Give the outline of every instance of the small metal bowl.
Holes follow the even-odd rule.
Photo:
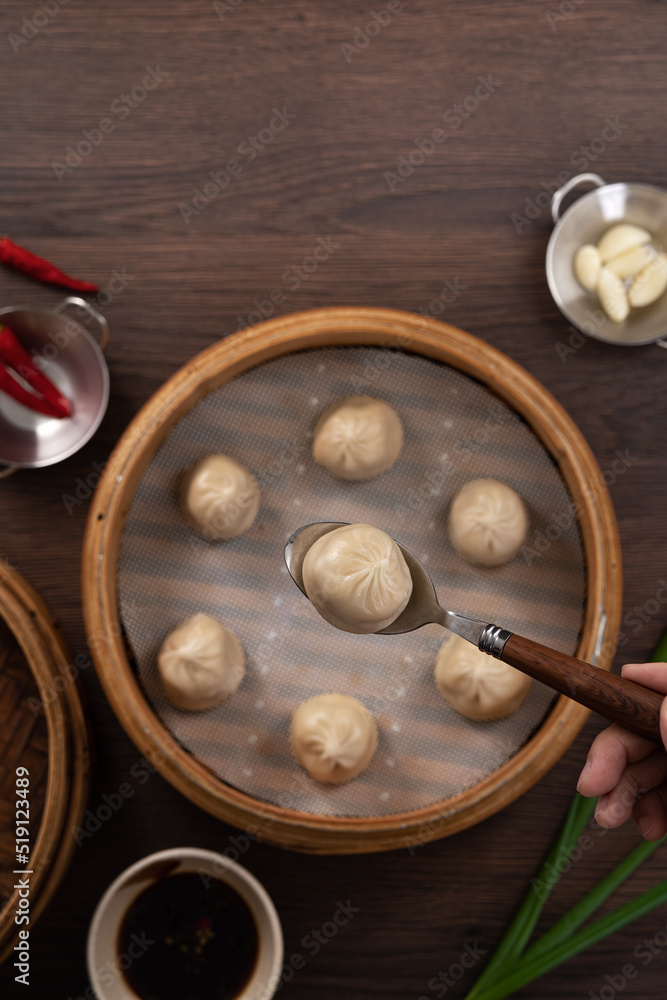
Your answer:
[[[627,346],[644,345],[661,340],[667,333],[667,293],[650,306],[631,310],[627,319],[621,323],[612,322],[603,311],[595,293],[585,291],[576,280],[573,269],[573,261],[576,251],[584,244],[596,244],[607,229],[620,222],[628,222],[647,229],[652,235],[652,244],[659,250],[667,250],[667,191],[654,186],[636,183],[607,184],[597,174],[587,173],[573,177],[552,196],[551,211],[555,227],[547,247],[546,270],[550,291],[560,310],[571,323],[584,333],[603,342]],[[567,194],[581,184],[593,184],[595,189],[583,195],[560,216],[560,207]]]
[[[108,341],[108,328],[105,318],[85,300],[77,297],[68,297],[52,310],[23,307],[10,307],[0,310],[0,324],[6,324],[48,377],[72,402],[73,412],[69,418],[56,419],[32,411],[4,393],[0,393],[0,465],[5,467],[0,473],[0,479],[19,468],[36,468],[56,463],[73,454],[87,442],[97,429],[105,413],[109,395],[109,374],[102,351]],[[94,321],[99,341],[65,312],[72,308],[83,309]]]

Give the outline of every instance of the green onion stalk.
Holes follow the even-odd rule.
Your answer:
[[[581,929],[583,925],[613,893],[667,838],[654,842],[641,842],[600,883],[529,947],[529,942],[540,914],[555,882],[552,874],[562,861],[569,858],[593,813],[598,799],[587,799],[576,793],[563,824],[536,878],[531,881],[531,887],[496,951],[465,1000],[503,1000],[528,983],[544,975],[552,969],[624,927],[667,901],[667,880],[662,881],[644,893]],[[650,657],[653,662],[667,662],[667,633],[665,633]]]

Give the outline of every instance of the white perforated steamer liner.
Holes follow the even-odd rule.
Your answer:
[[[418,355],[379,348],[344,347],[314,349],[270,360],[237,376],[207,396],[178,422],[148,465],[136,489],[123,529],[117,577],[121,618],[144,691],[159,718],[183,747],[224,782],[264,803],[321,816],[374,817],[410,812],[450,798],[485,779],[511,758],[544,720],[554,693],[536,682],[522,708],[509,719],[476,724],[455,713],[438,692],[432,675],[436,653],[447,633],[434,625],[404,636],[356,636],[335,631],[317,615],[286,573],[282,552],[287,537],[300,525],[317,520],[365,521],[376,524],[401,540],[426,564],[445,606],[494,622],[563,651],[574,654],[582,628],[586,593],[585,561],[571,497],[550,454],[518,414],[482,384],[454,369]],[[188,616],[200,610],[216,616],[236,633],[246,650],[247,673],[236,695],[218,707],[196,715],[174,709],[162,694],[156,666],[157,651],[167,633]],[[301,700],[331,689],[357,697],[374,713],[380,732],[378,751],[365,773],[345,786],[324,786],[309,778],[290,756],[287,737],[291,712]],[[310,452],[313,425],[323,410],[340,397],[361,392],[384,399],[400,413],[405,432],[404,450],[394,468],[377,479],[358,484],[336,480],[313,462]],[[447,511],[461,485],[479,477],[500,479],[515,488],[527,504],[531,526],[526,551],[505,567],[489,570],[470,566],[453,551],[446,534]],[[263,501],[254,524],[242,538],[213,545],[196,536],[184,522],[177,503],[178,482],[185,468],[211,452],[226,452],[249,467],[260,481]]]

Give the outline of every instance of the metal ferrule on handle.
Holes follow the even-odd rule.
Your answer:
[[[506,643],[513,633],[492,624],[487,624],[481,634],[478,645],[479,649],[483,652],[500,659],[502,655]]]

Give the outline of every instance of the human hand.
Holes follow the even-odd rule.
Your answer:
[[[606,828],[617,828],[631,816],[645,839],[652,841],[660,840],[667,832],[667,697],[662,704],[660,718],[663,748],[614,724],[600,733],[594,741],[579,779],[578,790],[585,797],[600,796],[594,816],[599,825]],[[622,669],[622,676],[667,695],[667,663],[626,664]]]

